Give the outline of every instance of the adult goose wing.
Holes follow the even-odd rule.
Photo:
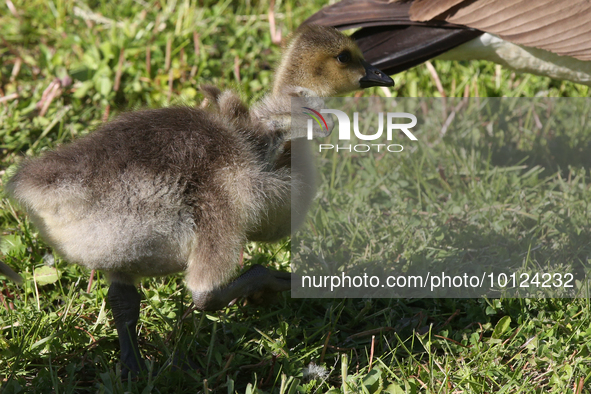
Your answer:
[[[586,0],[368,0],[344,0],[321,10],[304,22],[334,26],[340,29],[361,28],[354,35],[367,60],[378,67],[391,74],[403,71],[433,57],[449,60],[489,60],[520,72],[526,72],[591,85],[591,22],[591,2]]]
[[[467,26],[494,34],[512,43],[546,50],[562,56],[568,56],[585,61],[591,61],[591,3],[587,0],[481,0],[476,1],[456,0],[443,1],[438,0],[416,0],[410,4],[409,17],[415,21],[428,21],[437,20]]]
[[[353,35],[368,62],[390,74],[398,73],[439,55],[479,36],[482,32],[469,28],[438,20],[422,21],[411,20],[409,14],[412,2],[393,2],[385,0],[345,0],[322,9],[303,23],[308,24],[316,24],[334,26],[340,29],[361,28]]]

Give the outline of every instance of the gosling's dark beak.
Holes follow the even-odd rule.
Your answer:
[[[383,72],[370,64],[362,60],[362,64],[365,69],[366,75],[359,80],[361,88],[366,88],[374,86],[394,86],[394,82],[392,78],[391,78]]]

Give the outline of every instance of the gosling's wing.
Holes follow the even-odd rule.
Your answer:
[[[480,35],[480,31],[438,20],[428,21],[412,21],[409,14],[412,2],[406,1],[370,0],[345,0],[324,8],[303,23],[334,26],[340,29],[362,28],[355,33],[354,37],[368,62],[390,74],[398,73],[439,55]]]
[[[428,21],[434,19],[467,26],[497,35],[507,41],[517,44],[547,50],[563,56],[568,56],[585,61],[591,60],[591,2],[587,0],[481,0],[474,1],[458,0],[415,0],[410,6],[410,18],[416,21]]]

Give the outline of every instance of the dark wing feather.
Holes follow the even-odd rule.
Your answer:
[[[411,20],[409,14],[412,1],[364,0],[344,0],[331,6],[326,7],[309,18],[303,24],[316,24],[332,26],[342,29],[357,28],[362,27],[353,35],[364,54],[366,60],[389,74],[397,73],[419,64],[468,41],[482,34],[482,32],[461,26],[455,25],[445,21],[435,20],[423,22]]]
[[[377,27],[364,28],[356,32],[353,36],[356,40],[366,59],[371,64],[389,74],[396,74],[422,63],[455,47],[461,43],[469,41],[479,36],[481,32],[470,29],[455,29],[412,25],[410,26]]]
[[[361,27],[379,26],[400,25],[421,24],[421,22],[414,22],[409,19],[409,11],[411,3],[406,1],[393,3],[386,0],[344,0],[324,8],[306,20],[303,24],[316,24],[336,27],[340,29],[347,29]]]

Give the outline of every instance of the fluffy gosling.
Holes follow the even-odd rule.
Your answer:
[[[137,344],[136,326],[139,317],[140,297],[135,285],[139,278],[185,272],[187,285],[199,310],[218,310],[237,298],[289,290],[290,274],[274,272],[257,264],[234,280],[242,245],[248,240],[274,241],[290,233],[290,185],[292,176],[314,170],[308,167],[291,170],[290,156],[292,140],[290,132],[291,98],[335,95],[370,86],[393,86],[393,80],[366,62],[353,40],[332,28],[306,25],[294,33],[281,59],[271,93],[250,110],[233,93],[206,86],[206,92],[218,107],[215,111],[186,107],[173,107],[125,113],[86,136],[36,158],[25,160],[7,185],[8,194],[23,207],[47,243],[67,261],[105,272],[110,282],[108,296],[119,336],[122,365],[135,374],[145,369]],[[313,195],[312,187],[302,182],[301,208],[304,212]]]

